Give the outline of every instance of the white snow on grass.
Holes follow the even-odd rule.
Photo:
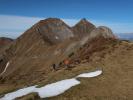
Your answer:
[[[32,86],[30,87],[29,87],[17,90],[17,91],[6,94],[3,98],[0,98],[0,100],[13,100],[18,97],[21,97],[28,94],[33,92],[34,90],[35,92],[36,86]]]
[[[40,88],[36,88],[36,86],[33,86],[17,90],[17,91],[6,94],[3,98],[0,98],[0,100],[13,100],[18,97],[21,97],[28,94],[35,92],[37,92],[40,97],[43,98],[49,97],[56,96],[63,93],[70,88],[76,85],[80,84],[80,81],[79,81],[74,78],[72,79],[68,79],[59,81],[55,83],[49,84],[45,86]]]
[[[56,96],[63,93],[67,90],[71,88],[72,86],[76,86],[76,85],[80,84],[80,81],[77,80],[73,78],[74,79],[68,79],[60,81],[55,83],[49,84],[41,88],[39,88],[35,91],[38,92],[39,96],[42,98],[50,97],[55,96]]]
[[[74,86],[78,85],[79,83],[80,85],[80,81],[76,80],[78,79],[75,79],[79,77],[89,77],[87,78],[95,77],[101,74],[102,72],[102,70],[97,70],[97,71],[86,73],[81,74],[77,76],[76,75],[76,78],[72,78],[70,79],[63,80],[50,84],[44,86],[39,88],[35,87],[38,85],[34,86],[33,86],[17,90],[17,91],[6,94],[4,97],[0,98],[0,100],[13,100],[18,97],[22,97],[23,96],[34,92],[39,93],[37,94],[41,97],[39,98],[44,98],[56,96],[63,93],[67,90]]]
[[[101,74],[102,74],[102,70],[97,70],[97,71],[86,73],[81,74],[76,77],[84,77],[88,78],[95,77]]]

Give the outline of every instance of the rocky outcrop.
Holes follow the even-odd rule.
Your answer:
[[[89,37],[90,41],[92,38],[100,37],[98,36],[102,37],[101,36],[105,38],[115,38],[115,36],[112,31],[112,30],[107,27],[103,26],[101,26],[95,29],[90,33]]]
[[[73,31],[75,35],[76,36],[81,39],[81,38],[86,36],[90,34],[90,32],[96,28],[93,24],[89,22],[85,19],[81,19],[83,20],[79,20],[81,21],[78,23],[73,27],[72,28]]]

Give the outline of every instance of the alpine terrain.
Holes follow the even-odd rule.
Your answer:
[[[0,38],[0,100],[6,100],[10,97],[8,93],[11,93],[23,88],[37,85],[38,86],[29,92],[24,91],[22,94],[24,93],[26,94],[18,97],[18,94],[14,94],[16,100],[78,100],[133,100],[133,64],[133,42],[126,40],[121,40],[114,35],[113,31],[109,28],[105,26],[101,26],[97,27],[90,22],[84,18],[79,21],[75,26],[70,27],[64,22],[60,19],[56,18],[49,18],[44,20],[41,20],[26,31],[19,37],[15,40]],[[65,91],[61,94],[46,97],[40,96],[39,92],[44,90],[41,87],[46,86],[50,84],[55,83],[54,86],[57,86],[54,90],[58,90],[58,86],[56,82],[59,82],[66,79],[71,79],[71,81],[74,81],[77,86],[73,85],[69,90]],[[83,73],[94,72],[97,70],[103,71],[98,74],[96,73],[90,74],[89,79],[86,75],[80,75],[85,77],[81,77],[77,76]],[[50,87],[45,88],[46,92],[40,92],[44,95],[48,93],[54,93],[49,89],[46,88]],[[67,84],[63,83],[60,83],[61,88],[66,87],[71,83]],[[40,90],[35,89],[40,88]]]

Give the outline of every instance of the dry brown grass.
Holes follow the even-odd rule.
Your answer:
[[[0,96],[2,96],[7,93],[12,92],[18,89],[19,89],[19,88],[13,85],[6,84],[8,85],[4,84],[5,85],[0,84]]]
[[[132,81],[133,75],[133,44],[129,44],[126,42],[121,42],[120,45],[116,45],[116,49],[112,52],[111,53],[107,53],[103,59],[101,59],[99,63],[101,63],[102,64],[97,64],[96,65],[95,60],[90,63],[94,63],[91,65],[97,66],[102,65],[103,73],[101,76],[93,78],[85,79],[85,78],[80,79],[81,83],[81,84],[75,87],[74,87],[67,91],[65,93],[55,97],[49,98],[46,100],[133,100],[133,79]]]
[[[100,52],[96,52],[91,55],[91,62],[88,63],[86,62],[80,64],[70,70],[66,70],[64,67],[62,70],[54,71],[53,72],[48,74],[46,79],[36,83],[40,84],[39,85],[39,87],[44,86],[44,85],[59,81],[63,79],[66,79],[74,77],[79,74],[85,72],[87,72],[95,70],[99,68],[102,68],[103,70],[103,74],[97,77],[93,78],[80,78],[81,84],[77,86],[73,87],[64,93],[58,96],[50,98],[44,99],[45,100],[133,100],[133,94],[132,96],[133,90],[133,79],[132,81],[133,75],[133,43],[121,42],[119,44],[115,44],[112,49],[112,47],[108,47],[108,49],[105,49],[104,52],[105,53],[104,57],[100,58],[100,60],[97,60],[97,59],[100,55],[102,51]]]
[[[59,81],[65,79],[67,79],[75,77],[80,74],[83,73],[93,71],[100,68],[101,67],[97,68],[99,67],[94,67],[88,64],[89,63],[83,63],[85,64],[81,64],[72,69],[65,69],[65,68],[61,70],[51,73],[46,80],[42,81],[41,82],[38,87],[44,86],[44,85]]]

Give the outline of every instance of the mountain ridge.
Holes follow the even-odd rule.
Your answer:
[[[74,29],[75,31],[73,31],[73,29],[74,28],[69,26],[59,19],[55,18],[50,18],[48,19],[39,21],[39,22],[35,24],[21,35],[20,37],[15,40],[9,48],[5,50],[1,58],[0,67],[0,73],[2,73],[0,81],[0,84],[4,84],[13,85],[15,89],[17,87],[22,87],[26,85],[32,85],[36,84],[43,83],[42,81],[50,81],[46,79],[49,79],[50,77],[57,78],[52,76],[52,75],[57,74],[66,70],[64,65],[60,66],[59,65],[61,62],[62,64],[65,59],[70,59],[71,61],[72,66],[80,66],[77,64],[78,58],[82,58],[82,54],[80,57],[81,51],[82,53],[83,51],[83,55],[89,55],[83,57],[87,58],[88,57],[92,59],[88,59],[90,60],[94,60],[90,57],[94,55],[90,54],[98,52],[102,55],[100,51],[108,48],[109,46],[105,47],[103,46],[109,45],[115,43],[117,44],[119,40],[115,37],[112,31],[108,28],[104,26],[98,27],[97,28],[92,24],[84,19],[80,21],[78,24],[79,26]],[[57,71],[53,71],[52,67],[52,63],[58,66],[58,70]],[[75,68],[70,68],[66,73],[71,73],[71,70],[78,70],[78,67]],[[84,59],[82,59],[78,62],[84,62]],[[64,77],[69,76],[69,74],[68,75],[62,74]],[[79,69],[79,71],[78,71],[72,74],[75,74],[80,71]],[[77,31],[78,31],[78,33],[73,33]],[[80,24],[81,21],[81,26],[80,28]],[[109,43],[107,42],[110,41]]]

